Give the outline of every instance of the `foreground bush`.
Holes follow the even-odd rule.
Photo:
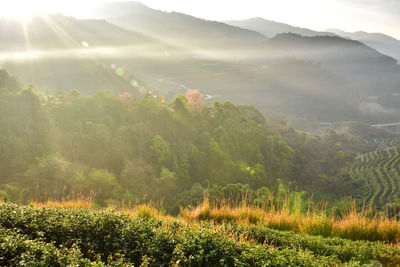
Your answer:
[[[317,255],[335,256],[342,262],[355,261],[365,264],[375,259],[383,263],[394,265],[400,265],[400,248],[380,242],[358,241],[352,241],[335,237],[333,238],[325,238],[321,236],[312,236],[304,234],[298,234],[288,231],[281,231],[253,225],[229,225],[228,231],[233,231],[237,234],[243,234],[250,236],[260,244],[268,244],[282,248],[298,248],[309,251]]]
[[[171,265],[184,266],[333,266],[345,263],[352,266],[356,266],[378,260],[384,263],[395,253],[400,253],[393,247],[385,249],[385,245],[380,243],[354,243],[348,240],[318,238],[310,236],[291,234],[259,228],[230,225],[226,227],[209,224],[187,224],[169,220],[165,221],[151,218],[134,217],[109,211],[74,210],[22,207],[12,204],[4,204],[0,205],[0,227],[16,233],[12,235],[22,239],[15,239],[15,244],[19,244],[29,240],[58,253],[65,251],[67,259],[76,259],[78,265],[87,263],[93,264],[99,261],[103,264],[120,265],[167,266]],[[31,246],[12,256],[16,259],[26,251],[32,251]],[[367,253],[366,249],[377,247],[373,253]],[[54,257],[55,261],[63,265],[62,259]],[[376,253],[387,256],[381,258]],[[44,265],[53,265],[44,261]],[[344,251],[339,251],[342,246]]]
[[[69,265],[82,266],[103,266],[102,262],[92,262],[89,260],[84,258],[77,246],[74,245],[69,248],[61,246],[57,248],[51,243],[46,243],[41,240],[31,240],[26,236],[0,227],[0,266],[65,266]]]

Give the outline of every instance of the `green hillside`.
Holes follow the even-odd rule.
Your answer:
[[[366,204],[375,205],[381,208],[387,208],[394,209],[395,214],[400,202],[400,193],[399,189],[400,185],[400,154],[399,138],[397,135],[396,137],[388,138],[381,141],[379,148],[375,151],[359,155],[356,162],[349,168],[349,174],[354,177],[363,181],[362,187],[358,191],[360,195],[358,195],[359,199],[364,200]]]
[[[278,118],[267,120],[256,108],[249,106],[235,106],[229,102],[221,103],[216,102],[210,107],[204,105],[201,101],[197,103],[189,96],[180,95],[168,103],[161,95],[149,93],[144,97],[136,97],[128,92],[117,95],[101,92],[91,96],[81,96],[77,90],[64,94],[43,95],[31,88],[20,90],[16,81],[3,70],[3,81],[1,92],[0,127],[5,130],[0,133],[1,147],[0,156],[4,163],[0,166],[1,193],[15,202],[26,203],[34,199],[60,198],[73,192],[89,193],[96,191],[96,203],[103,206],[124,201],[133,203],[146,199],[164,202],[168,211],[177,212],[179,205],[191,205],[203,200],[203,189],[210,189],[210,197],[221,198],[244,191],[252,195],[264,194],[284,188],[297,191],[318,189],[318,198],[324,199],[339,192],[342,182],[339,171],[352,161],[351,140],[341,135],[313,136],[298,132],[286,125],[285,121]],[[334,145],[340,141],[343,145]],[[341,197],[347,196],[340,192]]]

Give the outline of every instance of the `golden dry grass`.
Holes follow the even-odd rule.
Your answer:
[[[372,217],[368,217],[365,210],[357,213],[356,209],[352,209],[340,218],[336,218],[332,215],[326,215],[327,211],[315,209],[304,213],[292,210],[288,207],[283,206],[278,209],[275,207],[263,207],[247,205],[241,205],[235,206],[229,205],[211,204],[207,199],[195,208],[189,208],[181,209],[181,216],[188,222],[192,222],[204,220],[212,220],[216,222],[226,222],[233,221],[243,224],[256,224],[279,230],[285,230],[313,235],[334,236],[356,240],[383,241],[385,242],[396,243],[400,242],[400,222],[396,219],[392,219],[383,215]]]
[[[305,213],[300,212],[299,210],[290,208],[288,202],[283,201],[278,205],[274,205],[271,201],[268,205],[260,206],[245,204],[239,204],[233,205],[226,202],[216,203],[212,203],[206,198],[202,203],[193,208],[181,208],[180,218],[170,216],[165,214],[160,207],[151,203],[137,203],[132,207],[109,207],[108,209],[134,217],[160,219],[167,222],[168,221],[180,220],[189,223],[194,223],[199,221],[212,220],[218,223],[230,222],[234,222],[242,224],[255,224],[279,230],[284,230],[313,235],[321,235],[327,237],[334,236],[356,240],[382,241],[400,245],[400,222],[396,219],[392,219],[383,215],[372,217],[367,215],[371,212],[366,209],[359,211],[354,207],[348,210],[340,219],[332,215],[327,215],[326,209],[322,206],[311,209]],[[71,209],[93,209],[93,203],[94,196],[92,195],[87,197],[83,196],[72,198],[57,200],[49,199],[44,202],[33,201],[29,203],[36,207],[58,208]]]
[[[122,208],[118,210],[119,212],[127,214],[133,217],[148,218],[152,218],[154,219],[159,218],[163,216],[163,213],[160,211],[161,210],[151,203],[140,203],[142,204],[138,204],[132,208]]]
[[[74,196],[69,196],[60,200],[56,200],[50,198],[45,201],[32,201],[28,204],[37,208],[49,208],[72,209],[95,209],[99,211],[104,210],[111,211],[123,214],[126,214],[132,217],[146,218],[161,219],[165,221],[177,220],[177,218],[172,216],[166,215],[165,214],[160,207],[160,204],[156,206],[153,202],[145,203],[137,203],[133,206],[127,207],[108,206],[107,208],[103,208],[95,207],[94,200],[94,193],[89,196],[80,195]]]
[[[92,199],[72,199],[74,200],[68,199],[64,199],[58,200],[48,199],[47,201],[43,202],[31,201],[29,204],[35,207],[40,208],[44,207],[51,208],[55,208],[74,209],[90,209],[93,207],[93,203]]]

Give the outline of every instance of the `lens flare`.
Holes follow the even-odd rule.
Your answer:
[[[139,85],[139,83],[135,80],[131,80],[130,84],[134,87],[138,87]]]
[[[117,76],[123,77],[122,76],[124,75],[124,71],[123,68],[117,68],[115,72]]]

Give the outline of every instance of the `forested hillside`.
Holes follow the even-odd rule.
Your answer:
[[[261,113],[251,106],[236,106],[230,103],[215,103],[210,107],[205,106],[199,91],[191,91],[186,96],[180,95],[167,104],[162,96],[148,93],[143,99],[126,92],[117,96],[101,92],[93,96],[81,96],[78,91],[53,96],[40,94],[32,88],[22,89],[17,81],[2,70],[1,89],[1,158],[3,163],[0,169],[2,194],[13,201],[26,202],[35,199],[62,198],[72,194],[90,195],[94,191],[96,204],[103,205],[124,201],[132,203],[143,200],[164,201],[169,211],[176,211],[178,204],[187,205],[203,200],[203,190],[208,188],[210,196],[216,198],[240,196],[243,191],[256,195],[267,195],[280,191],[284,194],[290,191],[310,191],[321,199],[344,196],[347,191],[342,191],[343,181],[339,171],[355,158],[349,146],[351,139],[332,133],[327,133],[324,137],[310,136],[288,127],[283,119],[266,120]],[[352,185],[350,180],[346,189],[350,190]]]

